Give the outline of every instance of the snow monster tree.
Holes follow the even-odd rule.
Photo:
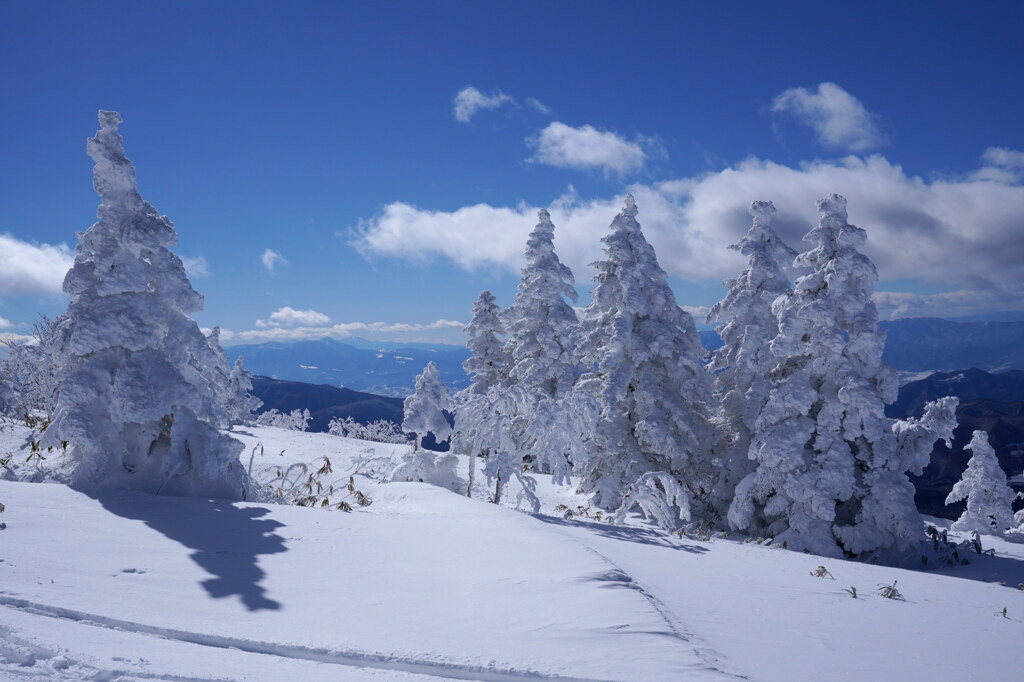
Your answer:
[[[44,437],[51,444],[68,441],[72,483],[85,489],[113,486],[160,494],[244,499],[250,485],[238,459],[243,444],[219,432],[224,412],[211,363],[219,362],[206,337],[188,314],[202,309],[203,298],[191,287],[180,258],[168,249],[178,241],[174,225],[139,195],[134,167],[124,154],[118,112],[99,111],[100,131],[88,141],[87,152],[94,161],[94,187],[101,199],[97,222],[80,236],[75,262],[62,287],[72,299],[54,341],[65,361],[60,371],[55,416]]]

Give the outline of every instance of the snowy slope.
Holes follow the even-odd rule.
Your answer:
[[[1024,662],[1019,642],[1024,630],[1024,545],[992,540],[997,555],[942,572],[911,571],[832,560],[725,539],[706,542],[667,535],[641,526],[615,527],[581,517],[565,522],[554,505],[581,503],[570,488],[557,488],[538,475],[543,514],[534,516],[485,503],[482,483],[472,500],[422,483],[378,484],[359,474],[354,481],[374,502],[351,513],[268,504],[219,502],[115,492],[92,498],[63,486],[0,481],[6,529],[0,531],[0,679],[354,680],[517,679],[639,680],[723,679],[786,680],[858,679],[893,680],[1014,679]],[[262,478],[287,465],[328,456],[340,482],[354,468],[372,474],[406,447],[255,427],[235,435],[246,443],[245,465],[256,444],[252,467]],[[24,434],[0,431],[0,456],[12,451],[17,462]],[[896,580],[907,601],[887,600],[875,595],[876,584]],[[837,580],[808,575],[823,562]],[[851,585],[859,589],[856,601],[841,590]]]

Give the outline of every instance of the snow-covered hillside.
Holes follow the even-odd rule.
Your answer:
[[[543,511],[528,515],[514,488],[505,492],[506,508],[487,503],[484,480],[470,498],[419,483],[379,483],[380,474],[408,448],[318,434],[245,427],[232,434],[246,445],[241,461],[260,481],[277,483],[291,464],[310,463],[314,473],[329,457],[332,471],[317,478],[347,495],[348,479],[373,502],[349,512],[272,504],[154,496],[122,490],[88,496],[62,485],[0,481],[0,502],[6,506],[0,538],[0,680],[438,680],[908,680],[1015,679],[1024,664],[1024,590],[1024,544],[984,537],[994,556],[968,555],[970,565],[932,571],[899,569],[818,557],[731,539],[668,535],[636,519],[614,526],[579,513],[567,521],[558,504],[576,510],[584,499],[536,474]],[[0,456],[24,468],[29,430],[7,424],[0,432]],[[876,593],[880,584],[895,584],[904,600],[885,599]],[[61,455],[48,453],[45,467],[57,464]],[[823,564],[829,575],[811,575]]]

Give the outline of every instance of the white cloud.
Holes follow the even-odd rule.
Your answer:
[[[9,234],[0,234],[0,296],[31,294],[52,294],[61,292],[64,278],[74,261],[74,254],[65,244],[50,245],[25,242],[18,239]]]
[[[298,310],[285,306],[270,314],[269,320],[258,320],[255,325],[260,328],[293,327],[320,327],[330,324],[329,316],[311,309],[305,310]]]
[[[5,329],[14,326],[12,322],[6,318],[0,317],[0,329]]]
[[[35,337],[31,335],[23,335],[15,333],[0,333],[0,343],[6,344],[7,343],[32,344],[37,341]]]
[[[352,322],[330,324],[329,318],[323,321],[299,326],[280,326],[257,320],[257,329],[237,332],[227,331],[222,332],[222,338],[234,344],[243,343],[257,343],[269,341],[287,341],[317,339],[326,337],[340,339],[360,334],[366,334],[372,336],[389,335],[393,340],[408,336],[413,333],[430,331],[460,330],[466,326],[464,322],[442,319],[427,324],[419,323]],[[295,312],[320,314],[313,311],[291,311]],[[446,338],[441,342],[452,340]]]
[[[711,309],[707,306],[697,306],[681,305],[680,307],[686,312],[695,318],[698,324],[703,323]]]
[[[615,172],[620,174],[641,168],[648,157],[639,141],[630,142],[613,132],[599,130],[589,125],[574,128],[556,120],[527,140],[527,144],[536,150],[530,161],[563,168],[584,169],[601,169],[606,173]]]
[[[273,273],[277,265],[287,265],[288,261],[283,255],[276,251],[268,248],[263,253],[261,257],[261,262],[268,272]]]
[[[204,256],[198,256],[196,257],[182,257],[182,261],[187,275],[190,279],[204,278],[210,275],[208,264]]]
[[[535,98],[531,97],[527,97],[525,101],[528,106],[545,115],[551,115],[552,111],[549,107]]]
[[[505,104],[514,104],[514,99],[498,90],[494,90],[490,95],[485,94],[473,86],[467,86],[457,93],[453,100],[453,115],[457,121],[468,123],[479,110],[495,109]]]
[[[789,113],[802,123],[813,128],[820,143],[830,148],[852,151],[862,151],[884,145],[886,141],[878,125],[878,117],[867,110],[859,100],[834,83],[822,82],[815,93],[805,88],[793,88],[785,91],[774,98],[771,111]]]
[[[865,252],[875,261],[882,279],[945,283],[973,292],[1002,292],[1004,309],[1024,308],[1024,261],[1024,241],[1021,237],[1021,218],[1024,214],[1024,185],[1004,181],[969,178],[928,181],[909,175],[880,155],[807,163],[795,168],[752,158],[727,169],[696,177],[628,187],[637,200],[645,233],[657,250],[660,263],[670,274],[685,280],[704,283],[737,275],[744,265],[743,257],[726,247],[744,234],[751,221],[746,209],[753,200],[768,199],[779,209],[775,224],[782,238],[799,250],[802,237],[817,220],[816,199],[835,191],[848,197],[850,221],[868,230]],[[425,210],[399,201],[386,206],[380,215],[359,224],[352,242],[362,253],[410,259],[447,258],[464,269],[501,268],[517,274],[528,233],[536,222],[536,207],[521,205],[512,208],[477,204],[449,212]],[[588,280],[594,272],[586,265],[602,256],[600,239],[622,204],[623,195],[585,200],[570,192],[545,207],[551,212],[559,257],[573,268],[579,281]],[[922,298],[902,300],[908,313],[930,301]]]

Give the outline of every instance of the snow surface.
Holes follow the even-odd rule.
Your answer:
[[[585,505],[584,498],[537,475],[542,514],[528,514],[487,503],[483,481],[472,499],[420,483],[374,483],[409,447],[360,441],[323,434],[245,427],[232,433],[246,445],[241,462],[264,482],[290,464],[330,457],[334,471],[327,478],[344,482],[355,468],[354,484],[374,501],[349,513],[282,505],[152,496],[127,490],[85,494],[64,486],[0,481],[4,529],[0,530],[0,680],[547,680],[908,680],[1015,679],[1024,665],[1024,591],[1024,543],[984,537],[994,556],[969,555],[971,565],[937,571],[915,571],[830,559],[723,538],[706,541],[669,535],[633,520],[614,527],[581,515],[567,521],[554,507]],[[24,462],[28,429],[8,425],[0,429],[0,455]],[[905,602],[877,597],[877,585],[897,580]],[[524,498],[509,490],[504,503],[525,506]],[[836,580],[810,575],[821,564]],[[842,591],[856,586],[857,600]]]

